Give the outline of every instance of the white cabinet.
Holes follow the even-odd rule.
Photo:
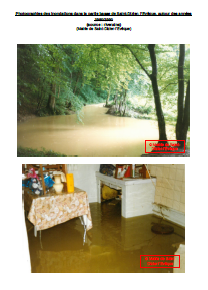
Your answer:
[[[129,179],[119,180],[112,177],[105,176],[105,175],[99,172],[96,172],[97,188],[97,201],[101,204],[101,194],[100,189],[101,191],[100,183],[101,181],[106,185],[112,188],[118,189],[122,189],[122,216],[126,218],[144,215],[154,213],[152,212],[155,194],[156,178],[148,179]]]

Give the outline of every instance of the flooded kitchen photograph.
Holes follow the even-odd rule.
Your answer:
[[[27,272],[38,273],[185,273],[185,164],[22,164],[22,211],[24,260],[26,264]]]
[[[17,157],[190,157],[190,44],[17,44]],[[146,140],[152,140],[156,144],[166,140],[168,147],[163,144],[163,148],[154,147],[146,148]]]

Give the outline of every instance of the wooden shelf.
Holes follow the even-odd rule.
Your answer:
[[[46,189],[44,180],[44,176],[43,174],[44,172],[57,171],[62,171],[65,175],[66,177],[67,169],[67,165],[65,164],[55,164],[51,165],[47,164],[27,164],[27,169],[32,168],[33,168],[40,171],[41,178],[42,180],[42,184],[44,195],[46,195]],[[62,190],[66,191],[67,189],[67,185],[65,181],[64,184],[64,189]],[[43,171],[43,166],[46,169],[44,170]],[[23,170],[23,165],[22,168]]]
[[[135,177],[132,177],[132,164],[116,164],[116,167],[115,178],[118,179],[120,178],[117,178],[118,168],[119,168],[126,165],[130,166],[130,177],[128,178],[134,178],[135,180]],[[146,166],[142,165],[136,165],[135,163],[135,169],[138,168],[140,168],[141,166],[142,169]]]

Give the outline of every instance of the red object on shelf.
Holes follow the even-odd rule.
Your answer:
[[[125,173],[124,177],[126,178],[130,177],[130,166],[128,166],[127,171]]]

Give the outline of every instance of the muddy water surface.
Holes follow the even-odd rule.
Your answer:
[[[154,273],[163,272],[163,273],[172,272],[173,269],[162,268],[154,269],[140,268],[140,255],[173,255],[176,250],[176,244],[185,242],[185,231],[184,229],[172,224],[174,228],[174,234],[168,235],[158,235],[151,232],[151,226],[155,223],[160,222],[160,219],[152,215],[130,218],[126,219],[121,216],[121,206],[120,201],[109,201],[102,204],[94,203],[90,204],[92,218],[93,224],[93,228],[87,232],[86,242],[83,246],[83,233],[84,231],[79,218],[74,219],[41,232],[41,241],[38,235],[35,239],[33,231],[33,225],[28,221],[26,222],[28,233],[32,272],[41,273],[137,273],[150,272]],[[164,221],[161,223],[171,224]]]
[[[32,119],[17,125],[17,141],[18,145],[40,149],[41,147],[68,155],[89,156],[139,156],[143,153],[145,153],[145,140],[154,140],[158,139],[158,133],[157,122],[146,120],[142,120],[124,117],[119,117],[105,114],[108,109],[104,108],[102,103],[98,105],[92,105],[84,107],[84,117],[83,119],[84,125],[76,123],[77,119],[76,115],[41,117]]]

